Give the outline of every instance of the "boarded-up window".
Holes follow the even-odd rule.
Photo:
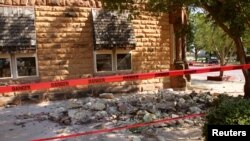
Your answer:
[[[28,7],[0,7],[0,52],[14,52],[28,50],[35,50],[36,48],[36,41],[35,24],[35,20],[34,22],[35,17],[34,12],[34,8]]]
[[[94,26],[95,44],[95,48],[96,50],[101,49],[124,48],[134,48],[136,43],[133,29],[131,21],[129,19],[129,13],[127,12],[121,13],[117,12],[113,12],[101,10],[92,10],[93,20]]]

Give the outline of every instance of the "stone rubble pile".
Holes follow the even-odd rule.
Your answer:
[[[187,114],[201,113],[205,113],[207,109],[211,104],[216,97],[217,96],[212,96],[209,92],[203,93],[197,93],[193,92],[189,94],[174,91],[170,90],[163,90],[156,94],[130,94],[119,96],[115,96],[109,93],[105,94],[101,94],[100,98],[89,97],[82,99],[72,99],[67,101],[63,104],[54,108],[48,113],[43,113],[43,116],[32,115],[32,116],[25,118],[27,119],[34,118],[32,119],[48,120],[65,125],[78,125],[90,123],[105,122],[110,122],[114,123],[114,126],[119,126],[131,124],[135,123],[148,122],[158,119],[169,118],[173,118],[186,115]],[[146,131],[153,132],[154,128],[177,126],[194,125],[203,125],[203,118],[196,118],[194,119],[186,119],[153,125],[148,127]],[[138,128],[134,129],[129,130],[135,132],[141,132],[143,128]],[[15,123],[18,125],[19,123]]]

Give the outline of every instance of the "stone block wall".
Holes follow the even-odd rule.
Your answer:
[[[91,8],[69,7],[63,7],[55,6],[57,7],[45,6],[35,6],[36,16],[36,20],[37,44],[37,51],[39,71],[39,75],[42,81],[60,80],[80,78],[85,77],[92,76],[93,70],[93,33],[91,17]],[[69,15],[72,13],[73,17]]]
[[[155,14],[147,12],[142,12],[137,18],[133,20],[133,25],[136,37],[136,48],[133,52],[132,59],[133,71],[137,73],[152,72],[157,72],[171,69],[170,68],[170,56],[171,51],[170,38],[170,26],[167,14]],[[155,79],[145,80],[135,82],[135,84],[139,84],[141,86],[141,90],[150,90],[169,86],[169,82],[168,78]]]
[[[101,8],[101,2],[93,0],[0,0],[0,6],[6,6],[10,5],[17,6],[35,6],[35,21],[37,41],[37,57],[38,63],[39,81],[49,81],[82,78],[94,76],[94,58],[93,53],[94,49],[93,34],[93,25],[92,21],[91,8]],[[170,69],[171,39],[170,27],[168,14],[158,14],[147,12],[142,12],[132,21],[136,39],[136,48],[132,52],[132,73],[157,72]],[[109,91],[132,89],[144,91],[155,90],[159,88],[168,87],[170,86],[170,82],[169,78],[144,80],[140,80],[128,82],[112,83],[104,85],[105,89]],[[77,88],[82,89],[91,88],[93,92],[94,86],[78,86]],[[54,89],[50,91],[56,91],[60,89]]]

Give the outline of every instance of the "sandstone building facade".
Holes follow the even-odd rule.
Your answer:
[[[52,81],[72,79],[111,75],[126,74],[148,72],[157,72],[169,70],[174,61],[174,45],[173,41],[174,37],[173,30],[173,26],[170,22],[168,14],[157,14],[143,11],[135,18],[126,22],[122,22],[121,17],[125,18],[118,14],[113,15],[119,22],[122,28],[117,30],[117,24],[111,25],[105,25],[105,21],[112,22],[112,14],[110,19],[99,17],[99,22],[97,15],[101,13],[102,3],[97,0],[0,0],[0,21],[1,25],[0,38],[0,77],[1,85],[10,84],[36,82]],[[106,84],[99,86],[106,91],[128,91],[132,90],[147,91],[165,87],[170,87],[170,78],[159,78],[157,79],[143,80],[124,82]],[[62,91],[73,90],[91,89],[95,86],[77,86],[74,88],[68,88]],[[60,89],[49,89],[51,90],[35,91],[28,93],[42,93],[54,91],[60,91]],[[111,29],[116,28],[114,34],[110,35],[108,31],[105,31],[107,27]],[[122,37],[118,37],[117,33],[127,33],[127,36]]]

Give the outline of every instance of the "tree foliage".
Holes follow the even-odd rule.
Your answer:
[[[194,44],[195,48],[202,49],[203,49],[208,52],[211,53],[215,54],[220,60],[221,65],[226,65],[229,60],[234,53],[236,48],[235,47],[232,39],[224,32],[217,26],[210,21],[206,20],[205,14],[202,12],[197,12],[192,14],[191,14],[190,18],[193,22],[195,30],[194,31]]]
[[[243,35],[242,37],[243,43],[245,48],[247,48],[248,52],[247,52],[249,56],[250,50],[250,29],[247,29]]]
[[[206,118],[206,122],[204,126],[203,127],[203,134],[201,134],[205,137],[205,141],[207,141],[209,135],[208,134],[208,126],[206,125],[249,125],[250,123],[250,100],[244,99],[241,98],[243,97],[233,97],[222,95],[221,94],[218,99],[213,102],[213,107],[211,107],[207,113]]]
[[[189,16],[188,24],[188,28],[186,36],[187,38],[186,47],[187,45],[187,51],[191,51],[195,46],[194,45],[194,36],[195,30],[196,30],[194,21],[193,20],[192,21],[193,17],[190,21],[190,17],[194,16],[193,15],[191,12],[191,10],[188,10],[188,16],[189,14],[188,18]]]
[[[133,11],[137,11],[141,8],[144,8],[144,10],[150,10],[156,12],[169,12],[173,11],[178,7],[183,7],[188,6],[204,8],[207,13],[214,22],[219,22],[226,25],[225,26],[229,29],[230,34],[234,35],[235,36],[241,36],[243,35],[246,28],[246,26],[250,27],[250,0],[104,0],[104,6],[107,8],[112,9],[121,10],[125,9]]]

